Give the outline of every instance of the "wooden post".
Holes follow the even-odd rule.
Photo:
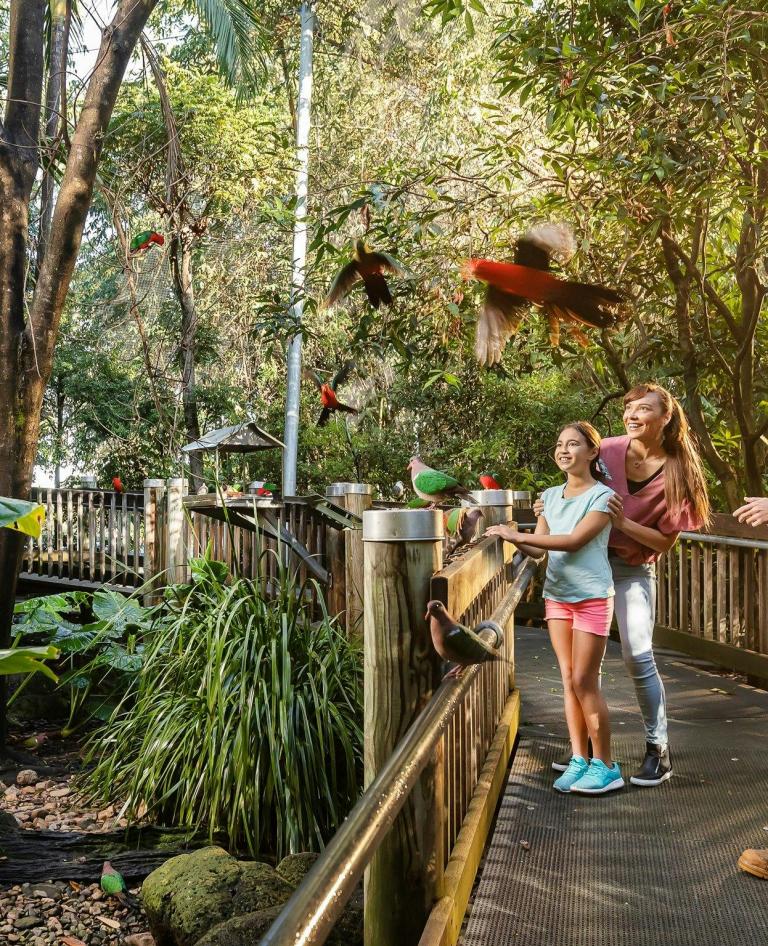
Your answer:
[[[505,525],[514,520],[514,492],[510,490],[477,490],[470,493],[473,499],[482,507],[483,515],[479,526],[478,535],[483,535],[490,526],[500,524]],[[472,505],[464,500],[462,505],[467,506]]]
[[[329,610],[333,613],[345,612],[345,623],[348,635],[360,636],[363,632],[363,548],[362,531],[358,529],[346,529],[341,531],[328,529],[328,540],[331,544],[328,553],[328,569],[331,574],[331,595],[329,599]],[[361,517],[372,505],[373,487],[368,484],[340,482],[328,485],[325,495],[350,512]]]
[[[440,682],[440,660],[432,646],[425,615],[432,575],[442,567],[443,521],[440,511],[416,510],[371,510],[363,513],[364,582],[364,760],[366,785],[370,784]],[[434,902],[441,888],[445,857],[442,832],[443,808],[442,758],[438,750],[407,800],[392,829],[371,862],[365,876],[365,946],[416,946]]]
[[[148,478],[143,481],[144,497],[144,543],[143,566],[143,584],[152,583],[144,597],[144,605],[156,604],[160,598],[159,590],[164,583],[162,576],[162,557],[160,549],[161,530],[163,519],[160,509],[165,491],[165,483],[163,479]]]
[[[185,582],[188,578],[187,561],[186,522],[185,513],[183,505],[183,498],[187,493],[188,484],[186,478],[171,478],[167,479],[166,528],[166,564],[167,580],[169,584]]]

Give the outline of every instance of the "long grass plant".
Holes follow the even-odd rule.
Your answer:
[[[146,642],[141,669],[113,716],[92,740],[88,753],[92,766],[83,783],[91,795],[105,801],[124,800],[127,816],[145,815],[163,824],[226,833],[231,847],[256,856],[319,849],[347,814],[360,791],[362,746],[362,675],[360,654],[323,608],[320,620],[313,619],[306,591],[282,562],[269,597],[260,582],[230,577],[224,564],[204,558],[192,562],[192,584],[167,589],[167,607]]]

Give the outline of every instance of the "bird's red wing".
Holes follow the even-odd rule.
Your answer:
[[[601,329],[611,327],[623,319],[622,305],[624,301],[622,296],[614,290],[600,285],[579,283],[557,280],[553,285],[545,301],[547,310],[560,312],[559,318],[565,321],[575,321],[588,326]]]
[[[340,270],[335,278],[323,303],[324,307],[329,308],[345,297],[351,290],[355,283],[361,279],[361,275],[358,269],[356,261],[353,260],[348,263]]]
[[[527,303],[525,299],[505,292],[492,285],[488,285],[484,302],[480,309],[476,328],[475,347],[475,355],[480,364],[491,366],[501,361],[503,351],[508,341],[517,331],[524,316]]]

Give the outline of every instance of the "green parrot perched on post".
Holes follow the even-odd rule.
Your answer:
[[[477,625],[475,629],[470,629],[458,623],[447,611],[444,604],[438,600],[430,600],[428,604],[425,619],[430,622],[430,631],[433,645],[440,657],[457,665],[446,674],[446,678],[460,677],[466,667],[476,664],[504,659],[497,649],[503,644],[503,633],[499,625],[492,621],[484,621]],[[495,634],[495,647],[488,643],[479,636],[478,631],[491,628]]]
[[[431,504],[429,508],[434,508],[437,503],[456,497],[464,499],[473,504],[477,504],[466,488],[456,479],[449,474],[429,467],[418,457],[413,456],[407,468],[411,473],[413,487],[418,496]]]

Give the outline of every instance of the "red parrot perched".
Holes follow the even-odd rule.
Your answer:
[[[148,248],[153,244],[160,246],[164,246],[164,236],[153,230],[148,230],[140,233],[133,237],[130,243],[130,253],[133,254],[140,252]]]
[[[309,370],[305,372],[315,384],[319,391],[323,407],[317,422],[317,426],[325,426],[333,412],[341,412],[353,414],[360,413],[357,409],[339,402],[336,393],[337,387],[345,382],[350,372],[355,366],[355,361],[347,361],[330,382],[323,382],[315,372]]]
[[[565,225],[544,223],[530,229],[516,241],[514,263],[502,263],[481,259],[471,259],[464,265],[464,276],[488,282],[487,293],[479,315],[476,332],[475,353],[479,363],[491,366],[501,361],[503,351],[509,338],[515,334],[529,304],[541,306],[548,320],[551,344],[555,347],[559,344],[561,322],[567,323],[571,332],[581,345],[589,342],[579,327],[580,324],[602,329],[615,324],[619,319],[619,307],[623,300],[619,293],[605,286],[567,281],[550,274],[552,259],[568,262],[574,251],[573,235]]]
[[[498,490],[503,489],[492,475],[488,473],[481,473],[478,480],[484,489],[491,489]]]
[[[118,493],[123,493],[124,489],[123,485],[119,476],[112,477],[112,483],[114,491]]]
[[[323,303],[324,307],[331,307],[346,296],[358,281],[362,280],[366,294],[372,306],[377,310],[381,304],[391,305],[393,300],[384,273],[390,273],[407,277],[407,270],[399,261],[389,254],[373,251],[363,239],[357,239],[353,257],[337,274]]]

